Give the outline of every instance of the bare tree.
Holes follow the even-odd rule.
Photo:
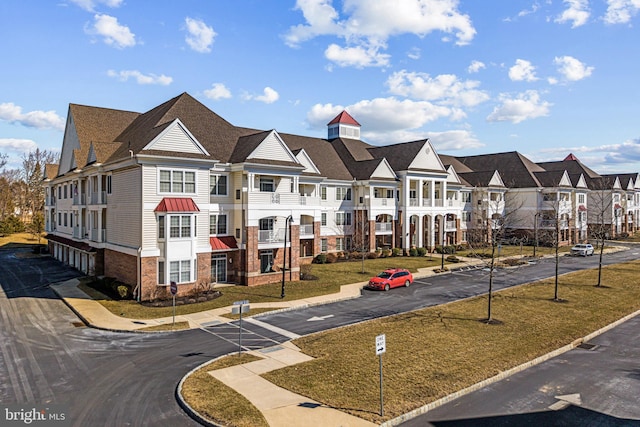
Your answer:
[[[554,301],[562,301],[559,297],[559,265],[560,263],[559,250],[561,243],[568,240],[569,232],[569,219],[571,211],[571,205],[569,193],[555,186],[554,191],[546,191],[543,195],[543,204],[541,212],[541,218],[539,226],[542,230],[542,235],[546,244],[551,245],[554,249],[555,274],[554,277]]]
[[[588,208],[588,229],[590,237],[596,240],[599,250],[599,254],[598,277],[596,287],[602,287],[602,265],[605,242],[610,236],[613,228],[612,225],[614,219],[618,219],[614,215],[615,208],[613,204],[614,196],[614,192],[612,182],[607,178],[603,177],[596,180],[592,181],[592,188],[589,195]]]
[[[37,149],[22,156],[22,179],[26,185],[26,193],[20,207],[24,214],[32,215],[36,212],[42,211],[44,207],[44,189],[43,180],[46,164],[54,163],[56,159],[56,155],[50,151]]]
[[[355,212],[353,236],[352,237],[351,250],[359,253],[361,258],[361,272],[362,274],[366,273],[365,269],[364,262],[367,257],[367,255],[371,250],[369,242],[369,228],[368,212],[365,210],[357,210]]]
[[[494,275],[496,267],[498,247],[507,234],[513,230],[518,228],[520,220],[518,214],[518,210],[522,207],[523,203],[517,195],[507,190],[502,192],[489,192],[485,194],[486,198],[483,202],[484,207],[482,212],[477,212],[482,219],[481,224],[475,228],[477,235],[483,237],[478,241],[490,244],[491,252],[489,264],[489,282],[487,312],[487,318],[483,320],[487,323],[498,323],[492,316],[492,300]]]

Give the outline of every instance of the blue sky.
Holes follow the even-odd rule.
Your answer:
[[[640,172],[640,86],[637,79],[640,66],[640,0],[343,0],[233,0],[67,0],[47,1],[1,0],[0,5],[0,41],[4,59],[0,69],[0,152],[10,155],[10,167],[19,167],[21,154],[39,148],[59,152],[69,103],[143,112],[185,91],[235,125],[326,138],[326,123],[345,108],[361,123],[363,139],[378,146],[429,137],[440,154],[469,155],[517,150],[536,161],[560,160],[571,152],[599,173]]]

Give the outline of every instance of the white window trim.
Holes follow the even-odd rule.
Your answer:
[[[191,169],[165,168],[158,168],[157,179],[157,193],[160,195],[175,195],[179,194],[190,195],[196,195],[198,186],[198,175],[196,171]],[[173,192],[173,172],[182,172],[183,174],[183,182],[182,180],[183,192]],[[161,191],[161,172],[166,171],[170,172],[169,191]],[[184,191],[186,181],[185,179],[186,173],[194,173],[194,192],[188,192]]]

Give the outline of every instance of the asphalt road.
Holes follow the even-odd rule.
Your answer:
[[[0,249],[0,406],[12,404],[31,405],[62,405],[72,426],[197,426],[177,404],[174,393],[178,382],[187,372],[205,361],[238,350],[238,327],[235,323],[176,333],[136,334],[115,333],[83,327],[76,316],[47,286],[77,276],[78,272],[47,257],[28,258],[20,257],[20,249]],[[286,341],[293,334],[301,335],[462,298],[486,292],[488,278],[486,270],[469,270],[417,281],[410,288],[398,288],[387,293],[364,291],[361,298],[328,305],[258,317],[260,324],[243,322],[242,347],[258,349]],[[546,260],[536,265],[496,271],[494,289],[505,287],[553,275],[554,264]],[[562,272],[597,266],[596,256],[585,258],[562,258]],[[606,256],[606,262],[611,263],[638,258],[639,251],[632,250]]]
[[[402,424],[407,427],[442,426],[497,426],[518,426],[522,425],[541,426],[640,426],[640,315],[601,335],[588,342],[588,348],[577,348],[468,395],[459,398],[424,415]]]

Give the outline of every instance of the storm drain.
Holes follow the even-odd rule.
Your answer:
[[[86,326],[83,322],[77,321],[73,322],[72,321],[72,325],[77,328],[85,327]]]
[[[599,346],[595,344],[587,343],[583,342],[576,347],[578,348],[588,350],[593,350]]]

